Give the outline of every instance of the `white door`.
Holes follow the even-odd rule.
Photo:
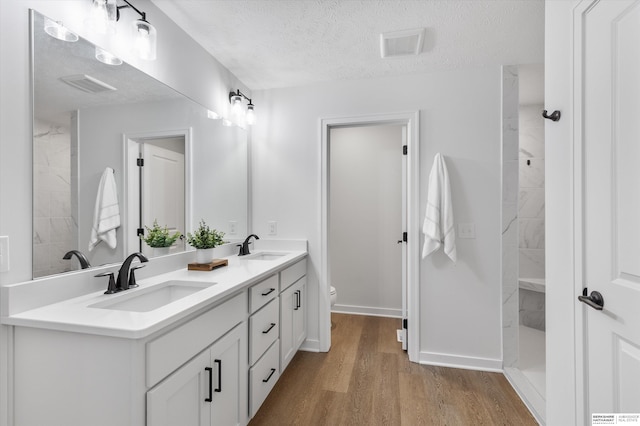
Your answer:
[[[583,61],[578,64],[577,75],[583,79],[582,105],[583,133],[582,213],[583,227],[583,282],[590,296],[594,290],[603,295],[603,310],[597,310],[599,302],[583,305],[585,324],[587,408],[587,420],[595,413],[640,413],[640,1],[622,0],[590,1],[581,17],[584,30],[582,44]]]
[[[178,231],[185,234],[184,199],[185,195],[184,174],[184,154],[145,142],[143,146],[143,155],[144,159],[142,188],[143,196],[143,225],[151,227],[156,218],[160,227],[165,225],[173,232]]]

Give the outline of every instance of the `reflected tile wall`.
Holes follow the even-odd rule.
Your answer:
[[[70,200],[71,186],[71,166],[70,137],[69,129],[63,126],[49,123],[39,120],[34,121],[34,188],[34,205],[33,260],[34,278],[70,270],[76,266],[69,262],[61,259],[68,247],[76,246],[72,242],[76,240],[77,232],[77,226],[71,215],[71,204]]]

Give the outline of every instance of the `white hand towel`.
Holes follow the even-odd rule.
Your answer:
[[[444,243],[444,253],[455,263],[457,259],[452,203],[450,185],[447,169],[443,156],[438,152],[435,156],[429,179],[426,211],[423,226],[423,232],[425,237],[422,254],[423,259],[436,250]]]
[[[120,218],[116,184],[113,169],[107,167],[102,174],[98,189],[94,212],[93,224],[88,248],[91,252],[100,241],[104,241],[112,250],[117,246],[116,230],[120,225]]]

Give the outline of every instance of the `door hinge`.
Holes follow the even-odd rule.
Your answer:
[[[139,236],[143,236],[144,234],[144,228],[138,228],[137,230],[137,234],[135,235]]]
[[[407,145],[403,145],[403,155],[407,155],[408,151],[408,147]]]
[[[144,166],[144,158],[138,158],[137,161],[137,166],[142,167]]]
[[[408,319],[404,318],[406,319],[403,319],[403,329],[408,329]]]
[[[408,236],[407,232],[403,232],[403,237],[402,237],[404,242],[407,242],[408,240]]]

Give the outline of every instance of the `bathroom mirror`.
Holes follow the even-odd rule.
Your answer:
[[[128,253],[140,250],[137,228],[152,227],[152,218],[157,218],[160,226],[169,225],[185,235],[203,218],[210,226],[226,233],[226,240],[240,239],[247,231],[247,134],[242,128],[223,126],[222,120],[210,119],[208,110],[127,63],[108,65],[96,59],[97,46],[81,38],[73,42],[59,40],[45,32],[45,16],[31,11],[33,90],[33,278],[76,270],[81,266],[75,257],[66,260],[62,257],[71,250],[78,250],[84,254],[92,266],[121,262]],[[107,168],[112,169],[120,214],[120,225],[115,232],[116,244],[112,249],[104,240],[88,251],[101,177]],[[153,184],[153,196],[148,196],[144,179],[130,163],[149,147],[156,147],[176,153],[183,169],[156,172],[145,179]],[[191,249],[179,240],[170,251]],[[152,207],[151,200],[159,201],[171,211],[161,211],[158,202]],[[184,183],[175,183],[176,173],[183,173]],[[143,243],[143,251],[153,256],[153,252]]]

